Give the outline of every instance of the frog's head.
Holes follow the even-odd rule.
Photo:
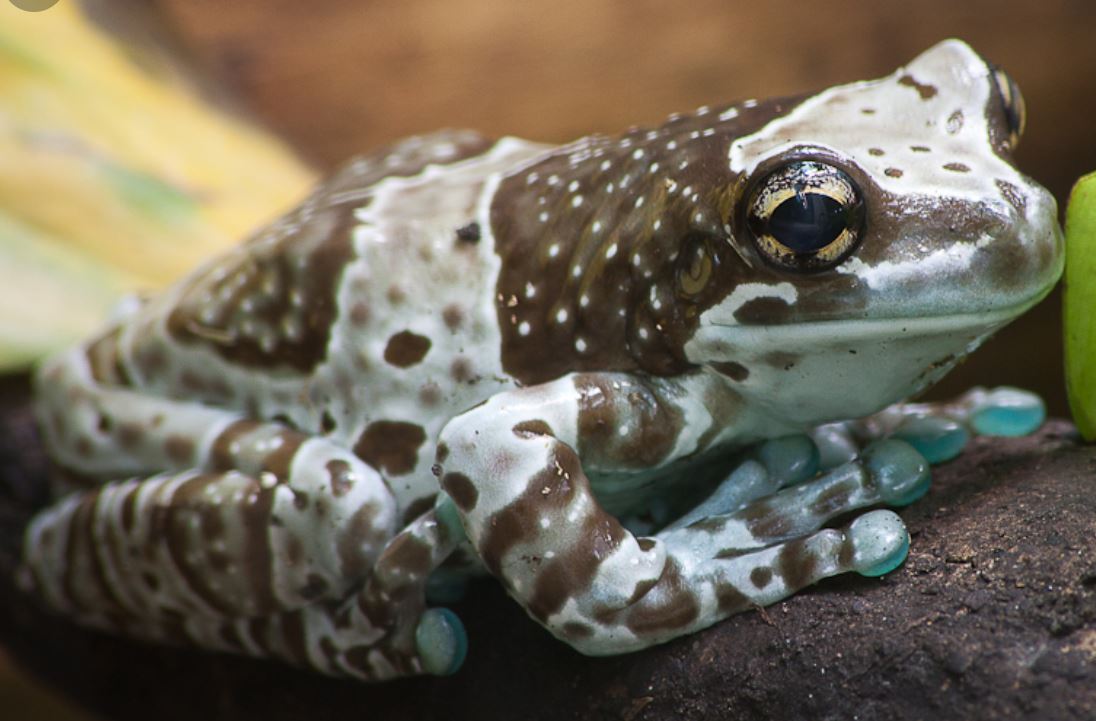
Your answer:
[[[1015,168],[1010,157],[1024,126],[1024,103],[1014,82],[960,41],[942,42],[886,78],[836,87],[787,105],[778,115],[729,143],[730,190],[725,190],[721,209],[736,271],[724,274],[728,284],[703,312],[684,350],[689,361],[707,365],[731,377],[741,392],[785,419],[804,422],[863,415],[930,385],[990,334],[1044,298],[1062,272],[1062,244],[1053,197]],[[697,287],[713,265],[700,250],[683,277]]]

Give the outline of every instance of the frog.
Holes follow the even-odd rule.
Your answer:
[[[1062,272],[1062,243],[1054,197],[1017,169],[1012,158],[1026,119],[1016,82],[958,39],[933,46],[890,75],[800,95],[714,106],[671,116],[661,125],[555,145],[455,130],[413,137],[347,162],[294,209],[163,292],[129,305],[96,336],[45,361],[35,377],[35,412],[53,468],[54,500],[27,525],[21,581],[51,607],[84,625],[141,638],[285,661],[332,675],[370,681],[458,671],[467,653],[467,633],[450,605],[470,577],[489,573],[545,629],[584,655],[633,652],[701,630],[737,612],[768,606],[835,574],[882,576],[904,561],[911,539],[896,511],[927,493],[933,464],[955,456],[972,435],[1029,433],[1046,414],[1039,398],[1014,389],[977,389],[951,402],[911,402],[996,331],[1045,297]]]

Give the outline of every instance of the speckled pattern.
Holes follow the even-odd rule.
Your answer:
[[[877,412],[934,382],[982,339],[1044,296],[1062,269],[1054,201],[1008,160],[1022,120],[1015,88],[961,42],[938,45],[891,76],[790,99],[704,108],[616,138],[593,136],[559,148],[453,130],[407,140],[349,163],[290,213],[82,346],[49,360],[37,376],[37,413],[64,494],[27,530],[26,579],[52,605],[87,623],[146,637],[284,659],[332,674],[375,680],[459,667],[462,629],[427,610],[426,581],[440,566],[444,575],[486,568],[546,628],[587,654],[636,650],[709,625],[733,612],[778,600],[826,575],[875,568],[906,538],[901,522],[889,512],[866,514],[844,529],[821,528],[832,516],[900,497],[872,460],[854,460],[804,484],[771,468],[746,490],[727,457],[747,444]],[[759,243],[755,228],[807,197],[831,214],[841,245],[785,251],[803,239],[774,226],[771,242]],[[712,488],[733,501],[690,521],[672,522]],[[920,479],[916,461],[879,451]],[[795,181],[775,186],[778,170],[791,167]],[[834,195],[835,177],[852,188]]]

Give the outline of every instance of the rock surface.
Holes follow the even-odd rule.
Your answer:
[[[273,663],[147,645],[83,630],[48,614],[39,603],[18,593],[11,584],[24,522],[45,499],[42,460],[26,405],[26,379],[16,378],[0,384],[0,642],[22,666],[86,707],[110,719],[263,719],[341,718],[456,719],[812,719],[1093,719],[1096,711],[1096,447],[1080,446],[1070,424],[1053,420],[1034,436],[1012,440],[979,439],[960,459],[937,469],[931,494],[902,513],[914,537],[906,566],[882,579],[846,578],[830,580],[777,606],[731,619],[701,633],[636,654],[606,659],[583,658],[541,630],[490,580],[474,584],[467,599],[455,608],[467,624],[472,646],[466,666],[452,678],[408,680],[376,687],[334,680]]]

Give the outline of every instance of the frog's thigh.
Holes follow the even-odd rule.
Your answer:
[[[771,603],[820,578],[846,571],[881,573],[903,558],[908,539],[899,518],[887,511],[865,515],[843,530],[829,529],[810,535],[825,519],[849,509],[922,491],[927,478],[923,462],[911,448],[897,442],[820,479],[748,505],[736,513],[707,519],[651,537],[635,537],[598,506],[575,450],[609,438],[635,453],[654,453],[660,442],[662,458],[647,458],[656,465],[695,451],[698,438],[711,423],[722,422],[717,408],[685,408],[678,399],[705,397],[662,382],[617,375],[567,377],[552,383],[502,394],[451,422],[442,432],[439,450],[443,487],[461,511],[468,534],[487,565],[538,621],[582,652],[594,654],[618,653],[644,647],[702,628],[750,605]],[[679,427],[669,446],[664,439],[667,419],[683,417],[690,412],[691,428]],[[604,468],[614,457],[627,461],[603,444],[587,454]],[[591,409],[608,424],[592,422]]]
[[[381,475],[348,451],[330,442],[274,424],[245,421],[229,411],[148,396],[93,381],[79,352],[55,360],[40,380],[47,440],[63,464],[83,474],[121,478],[128,472],[145,480],[108,483],[62,500],[36,517],[28,531],[27,560],[52,602],[88,615],[154,617],[167,613],[202,614],[213,617],[262,615],[300,607],[319,598],[341,598],[364,579],[396,525],[396,502]],[[67,401],[69,412],[63,424],[49,419]]]

